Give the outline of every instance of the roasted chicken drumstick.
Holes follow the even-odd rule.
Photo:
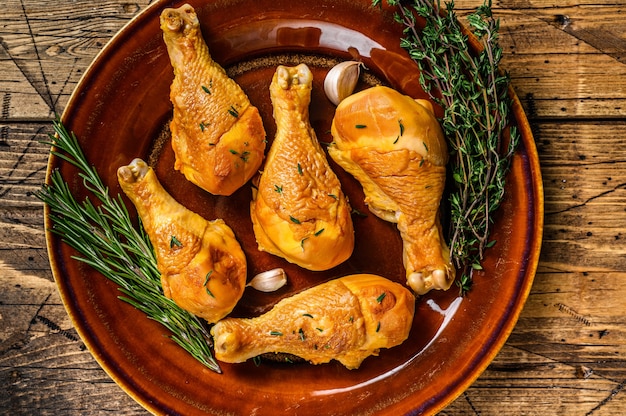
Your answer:
[[[454,269],[450,261],[449,250],[443,236],[439,212],[440,201],[445,187],[447,148],[444,136],[429,102],[422,100],[417,101],[390,88],[377,86],[365,90],[348,97],[338,105],[331,129],[334,141],[329,147],[329,155],[362,184],[365,195],[365,200],[371,212],[384,220],[397,223],[403,242],[403,258],[408,285],[418,294],[423,294],[432,289],[449,289],[454,279]]]
[[[312,73],[306,65],[302,64],[295,67],[278,66],[270,86],[270,91],[277,131],[251,202],[251,215],[254,231],[259,249],[274,254],[309,270],[327,270],[346,260],[352,253],[354,245],[354,235],[350,207],[341,189],[341,184],[332,170],[309,122],[309,108],[312,84]]]
[[[213,60],[200,30],[198,18],[192,6],[184,5],[177,9],[166,9],[162,12],[160,21],[164,39],[174,71],[174,79],[171,86],[170,97],[173,107],[173,118],[170,124],[173,149],[176,157],[175,168],[183,173],[188,180],[213,194],[230,195],[250,179],[257,171],[264,157],[265,143],[265,131],[258,109],[251,104],[247,96],[236,82],[228,76],[222,67]]]
[[[227,318],[217,323],[211,331],[214,338],[216,358],[221,361],[236,363],[266,353],[288,353],[302,358],[314,364],[326,363],[334,359],[350,369],[358,368],[364,359],[371,355],[377,355],[381,348],[390,348],[400,344],[408,337],[412,324],[415,304],[414,297],[408,289],[401,285],[379,276],[362,274],[347,276],[318,285],[279,302],[267,313],[255,318]]]
[[[231,229],[220,219],[208,221],[177,202],[167,193],[158,180],[153,170],[142,159],[135,159],[129,165],[118,168],[118,180],[122,189],[136,207],[140,218],[154,248],[164,294],[182,308],[213,323],[230,313],[243,294],[246,282],[247,265],[245,256]]]

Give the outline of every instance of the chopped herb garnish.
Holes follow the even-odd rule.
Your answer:
[[[307,237],[306,237],[302,239],[300,243],[301,248],[304,250],[304,242],[309,238]]]
[[[314,233],[314,236],[318,236],[323,233],[325,229],[323,228],[319,230]]]
[[[208,272],[206,276],[205,281],[203,285],[204,286],[206,286],[208,284],[211,274],[212,276],[213,270],[212,270]]]
[[[301,166],[300,163],[297,163],[297,170],[298,174],[302,176],[303,175],[303,171]]]
[[[214,294],[212,293],[208,287],[205,288],[207,294],[212,297],[215,298]]]
[[[367,214],[366,214],[355,208],[354,207],[350,213],[361,217],[367,217]]]
[[[336,200],[339,198],[335,195],[333,194],[332,194],[327,194],[328,196]]]
[[[172,235],[170,241],[170,248],[171,248],[175,247],[173,246],[182,247],[182,243],[177,239],[177,237]]]
[[[282,332],[278,331],[270,331],[270,335],[275,336],[282,336],[283,334]]]
[[[240,154],[239,153],[239,152],[233,149],[231,149],[229,150],[231,154],[236,155]]]
[[[427,145],[426,142],[423,142],[423,145],[426,151],[427,151],[428,153],[429,149]]]
[[[250,153],[249,151],[243,151],[240,157],[244,162],[247,162],[249,157]]]
[[[393,143],[394,144],[396,144],[399,140],[400,136],[397,136]]]
[[[376,332],[378,333],[381,327],[381,323],[379,321],[376,328]]]
[[[355,125],[355,128],[358,129],[363,129],[367,127],[367,126],[362,124],[359,124]]]
[[[384,292],[376,298],[377,303],[381,303],[384,299],[386,296],[386,292]]]
[[[209,82],[209,86],[202,85],[202,89],[205,93],[210,94],[213,92],[211,91],[213,86],[213,82],[212,78]]]
[[[401,119],[399,119],[398,122],[400,130],[400,136],[402,136],[404,132],[404,130],[405,128]]]
[[[228,109],[228,113],[232,116],[236,118],[239,117],[239,113],[235,107],[231,105],[232,106]]]
[[[274,191],[280,194],[282,194],[283,190],[283,187],[278,185],[274,185]]]
[[[306,337],[302,328],[301,327],[298,331],[299,336],[301,340],[301,341],[305,341],[306,339]]]
[[[177,306],[172,300],[164,296],[153,247],[144,229],[131,220],[130,215],[120,195],[110,195],[111,189],[103,183],[95,168],[86,158],[76,137],[66,129],[58,119],[53,125],[56,135],[50,135],[51,154],[78,168],[83,186],[92,193],[79,202],[73,195],[69,185],[57,169],[50,174],[50,183],[43,186],[36,196],[48,206],[50,211],[49,217],[53,224],[51,230],[78,252],[74,259],[92,267],[106,278],[117,284],[121,293],[118,298],[133,306],[172,333],[166,336],[211,370],[221,373],[221,369],[213,357],[211,349],[211,336],[201,319]]]
[[[318,327],[314,328],[320,332],[323,332],[323,329]]]
[[[305,313],[301,316],[310,317],[308,318],[313,318],[313,317],[312,315],[308,313]]]
[[[297,224],[301,224],[300,220],[299,220],[296,218],[292,216],[289,216],[290,220],[294,223]]]

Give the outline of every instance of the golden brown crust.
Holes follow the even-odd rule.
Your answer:
[[[240,86],[225,73],[224,69],[211,58],[208,48],[202,36],[194,9],[187,4],[177,9],[165,9],[161,15],[161,26],[175,76],[171,86],[170,97],[174,110],[170,128],[172,135],[172,145],[176,157],[175,168],[183,173],[188,180],[211,193],[221,195],[230,195],[250,179],[257,171],[264,157],[265,143],[265,131],[258,109],[252,105]]]
[[[184,207],[176,201],[163,189],[154,172],[142,160],[136,159],[130,165],[121,167],[118,171],[118,180],[123,190],[135,206],[154,248],[164,294],[182,308],[211,322],[215,322],[230,313],[242,295],[245,287],[247,269],[245,256],[231,229],[221,220],[208,221]]]
[[[226,362],[241,362],[256,356],[269,353],[286,353],[300,357],[314,364],[326,363],[334,359],[351,369],[358,368],[364,359],[371,355],[377,355],[381,348],[391,348],[405,341],[410,331],[414,313],[414,297],[406,288],[383,277],[372,275],[352,275],[322,284],[280,301],[268,312],[256,318],[226,318],[215,325],[210,332],[214,335],[216,359]]]
[[[446,175],[447,147],[442,131],[430,107],[386,87],[373,87],[345,99],[337,108],[331,130],[334,140],[328,151],[334,160],[362,184],[365,195],[365,201],[372,212],[384,220],[397,223],[403,240],[403,258],[408,283],[416,293],[423,294],[432,289],[448,289],[454,279],[454,270],[449,258],[449,251],[443,236],[439,215],[439,207],[445,185]]]
[[[251,216],[255,235],[260,249],[279,256],[310,270],[325,270],[340,264],[351,255],[354,245],[354,235],[351,216],[351,211],[338,179],[332,170],[309,122],[308,113],[312,83],[312,74],[304,64],[293,68],[279,67],[274,75],[270,88],[277,128],[277,132],[255,191],[251,205]]]

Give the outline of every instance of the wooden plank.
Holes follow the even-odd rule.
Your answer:
[[[492,9],[495,11],[502,9],[525,10],[549,10],[556,9],[560,7],[575,7],[579,6],[596,8],[603,6],[613,6],[620,3],[619,1],[611,0],[523,0],[499,0],[492,2]],[[473,10],[484,3],[486,0],[454,0],[455,9],[461,11],[467,9]]]
[[[626,183],[626,171],[617,156],[626,152],[618,136],[625,126],[619,122],[606,123],[562,122],[535,122],[543,173],[550,191],[547,196],[546,234],[539,273],[525,309],[507,344],[487,370],[468,391],[452,404],[443,414],[465,414],[469,411],[482,414],[495,414],[504,402],[512,414],[528,414],[528,408],[550,415],[558,396],[560,414],[572,414],[581,409],[590,410],[611,395],[626,377],[626,324],[620,310],[626,310],[626,289],[615,284],[625,278],[626,263],[619,261],[620,246],[610,243],[622,238],[615,226],[615,218],[623,218],[624,191],[612,184]],[[12,331],[5,330],[0,337],[6,356],[0,354],[0,370],[12,371],[0,377],[15,381],[11,391],[11,409],[66,409],[73,412],[85,412],[108,408],[106,403],[113,395],[130,413],[143,414],[142,409],[113,384],[71,335],[75,333],[58,300],[46,263],[40,203],[14,191],[14,200],[0,200],[0,204],[9,214],[12,203],[31,208],[14,215],[2,229],[2,238],[12,250],[0,250],[1,293],[8,294],[13,303],[0,306],[1,316],[8,316],[8,307],[22,326],[4,322]],[[14,151],[1,153],[0,166],[10,166],[9,160],[16,160],[19,174],[12,180],[27,183],[28,192],[34,192],[42,178],[41,166],[47,158],[46,147],[37,143],[48,124],[9,124],[9,146]],[[56,373],[51,369],[62,365],[73,369],[62,382],[59,394],[53,395],[48,377]],[[609,415],[624,404],[624,394],[617,394],[601,408]],[[551,389],[555,393],[537,401],[538,387]],[[28,385],[42,391],[39,397],[28,396]],[[37,180],[27,181],[28,171],[40,171]],[[606,299],[611,299],[612,308],[605,308]],[[18,158],[27,151],[34,157]],[[45,362],[49,372],[40,366],[38,362]],[[2,363],[2,359],[11,360],[12,366]],[[612,189],[616,191],[600,196],[596,195]],[[57,361],[51,352],[63,357]],[[575,376],[577,371],[584,375],[580,379]]]
[[[569,122],[565,123],[543,123],[535,125],[535,134],[539,147],[543,178],[546,187],[545,204],[546,212],[542,261],[552,264],[559,264],[564,258],[568,263],[569,271],[587,268],[593,270],[626,271],[626,217],[624,213],[626,205],[626,143],[622,138],[626,122],[585,123]]]
[[[626,102],[624,96],[626,89],[626,68],[622,65],[626,58],[626,21],[620,16],[624,6],[604,6],[596,3],[586,6],[575,6],[564,3],[539,5],[526,2],[499,2],[493,13],[501,20],[500,42],[505,54],[501,66],[511,74],[513,85],[531,118],[544,117],[591,118],[599,115],[609,118],[624,118],[626,114]],[[456,5],[463,8],[458,14],[463,18],[482,2],[478,1],[456,1]]]
[[[151,2],[143,0],[135,2],[113,1],[98,2],[97,7],[92,1],[58,2],[8,0],[3,10],[9,11],[0,24],[0,74],[0,97],[3,101],[2,118],[34,120],[49,119],[61,112],[85,69],[110,38],[131,18]]]
[[[619,7],[549,7],[528,11],[529,5],[514,4],[505,8],[495,8],[496,16],[502,20],[501,43],[505,52],[503,67],[512,74],[514,86],[531,114],[540,117],[588,117],[600,114],[610,117],[625,117],[626,105],[622,92],[626,91],[624,67],[621,63],[626,49],[625,44],[626,23],[621,16]],[[6,74],[0,81],[0,94],[3,100],[5,117],[17,119],[50,118],[62,110],[84,70],[112,35],[138,10],[145,8],[148,2],[128,3],[107,1],[102,4],[102,11],[94,15],[92,2],[82,1],[74,3],[70,14],[62,3],[55,7],[43,2],[29,2],[27,20],[22,13],[14,13],[19,7],[9,7],[14,12],[0,32],[0,73]],[[460,16],[464,16],[482,1],[457,1]],[[53,16],[68,15],[67,25],[56,25]],[[559,16],[567,16],[567,25],[562,24]],[[610,45],[599,50],[596,45]],[[611,82],[607,82],[607,74],[611,74]],[[554,91],[559,91],[558,99]]]
[[[48,140],[48,135],[52,130],[51,123],[29,124],[4,123],[0,122],[0,210],[11,210],[18,207],[29,210],[34,209],[40,209],[41,205],[34,195],[44,181],[50,147],[41,141]],[[14,214],[19,214],[16,210]]]
[[[0,281],[0,290],[16,303],[0,305],[2,327],[9,326],[13,332],[7,333],[1,330],[0,347],[0,408],[7,414],[19,415],[100,414],[107,412],[121,412],[131,415],[142,415],[148,413],[114,383],[98,365],[78,337],[62,305],[54,284],[37,278],[22,278],[19,285],[12,286],[4,279]]]
[[[506,408],[504,413],[517,415],[554,414],[564,415],[584,414],[621,415],[626,407],[626,395],[621,394],[625,381],[626,332],[626,318],[615,315],[626,308],[626,289],[619,289],[620,294],[615,293],[615,284],[626,277],[625,273],[587,272],[581,273],[547,272],[542,268],[536,278],[531,294],[518,323],[506,345],[486,371],[469,390],[442,414],[464,414],[455,410],[459,402],[470,401],[476,414],[497,414]],[[617,301],[616,296],[621,296],[622,301]],[[606,307],[608,301],[612,308]]]
[[[623,18],[625,1],[594,1],[502,0],[494,3],[494,11],[502,20],[503,67],[511,73],[513,83],[528,114],[539,150],[546,192],[546,223],[540,266],[528,302],[508,342],[482,376],[441,415],[623,415],[626,411],[626,317],[626,289],[622,283],[626,277],[626,143],[623,139],[626,122],[626,94],[624,60],[626,25]],[[61,303],[47,263],[41,204],[33,195],[43,181],[48,149],[38,141],[45,138],[55,111],[61,111],[84,70],[109,38],[150,1],[130,2],[108,0],[95,4],[90,0],[49,2],[8,0],[0,18],[0,218],[0,398],[0,408],[9,414],[99,414],[111,412],[135,415],[147,413],[106,376],[78,338]],[[458,0],[454,2],[463,17],[483,0]]]

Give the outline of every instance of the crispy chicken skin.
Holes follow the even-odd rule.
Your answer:
[[[336,110],[331,129],[334,141],[329,148],[329,154],[334,160],[362,184],[369,209],[380,218],[397,224],[403,241],[403,258],[408,285],[418,294],[424,294],[433,289],[448,290],[454,279],[454,269],[450,261],[448,248],[443,236],[439,213],[439,207],[445,185],[445,166],[448,157],[445,139],[429,102],[424,100],[415,100],[390,88],[377,86],[352,95],[340,103]]]
[[[118,168],[118,180],[122,189],[136,207],[140,218],[154,248],[164,294],[182,308],[213,323],[230,313],[241,297],[245,288],[247,268],[245,256],[231,229],[220,219],[208,221],[178,203],[164,190],[154,172],[142,159],[135,159],[129,165]]]
[[[377,355],[381,348],[389,348],[399,345],[408,337],[414,316],[415,299],[411,292],[401,285],[376,275],[362,274],[348,276],[321,284],[280,301],[271,310],[260,316],[252,318],[227,318],[217,323],[211,331],[214,338],[216,358],[224,362],[237,363],[265,353],[287,353],[295,355],[315,364],[327,363],[334,359],[350,369],[357,369],[369,355]]]
[[[264,168],[253,194],[251,205],[251,218],[259,249],[276,255],[309,270],[327,270],[345,261],[352,253],[354,246],[354,234],[349,204],[341,189],[341,184],[332,170],[309,122],[309,108],[312,84],[312,73],[306,65],[302,64],[295,67],[278,66],[270,86],[270,92],[277,128],[277,132],[267,157]]]
[[[265,131],[258,109],[251,104],[247,96],[236,82],[228,76],[222,67],[213,60],[201,33],[197,16],[192,6],[184,5],[177,9],[165,9],[161,15],[160,22],[164,39],[174,71],[174,78],[170,92],[170,98],[173,105],[173,118],[170,124],[173,149],[176,157],[175,168],[183,173],[188,180],[212,194],[229,195],[246,183],[257,171],[264,157],[265,143]]]

